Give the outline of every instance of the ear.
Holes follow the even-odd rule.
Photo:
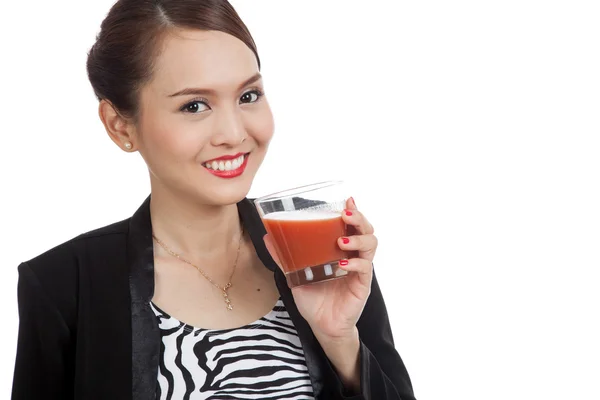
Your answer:
[[[114,106],[108,101],[104,99],[100,101],[98,110],[99,116],[110,138],[123,150],[129,152],[136,151],[135,130],[135,126],[131,120],[122,116]]]

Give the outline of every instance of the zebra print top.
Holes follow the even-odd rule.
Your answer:
[[[302,348],[294,326],[280,298],[274,307],[268,314],[256,321],[240,328],[221,330],[212,330],[193,327],[177,320],[158,308],[154,303],[150,304],[157,317],[161,334],[161,348],[158,378],[158,400],[259,399],[314,400],[312,386],[309,378]]]

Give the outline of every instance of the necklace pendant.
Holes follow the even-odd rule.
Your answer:
[[[233,308],[230,299],[229,300],[227,292],[224,291],[223,293],[226,304],[228,310],[233,310]]]

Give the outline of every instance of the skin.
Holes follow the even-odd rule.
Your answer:
[[[194,268],[170,255],[156,243],[154,247],[156,288],[153,302],[176,318],[192,325],[215,329],[233,328],[252,322],[266,314],[276,302],[278,294],[271,272],[260,262],[247,235],[240,236],[240,224],[236,203],[245,197],[264,158],[274,131],[273,119],[253,52],[240,40],[223,32],[181,29],[170,32],[163,41],[151,78],[139,91],[139,114],[135,120],[123,117],[106,99],[100,102],[99,115],[111,139],[125,152],[139,152],[148,166],[152,195],[150,209],[154,234],[178,254],[197,265],[221,288],[229,280],[239,244],[240,254],[229,292],[235,311],[226,311],[221,293]],[[359,258],[349,260],[345,268],[351,272],[347,278],[293,289],[294,299],[344,383],[350,389],[359,390],[360,378],[358,367],[360,343],[356,326],[370,292],[373,258],[377,245],[372,226],[349,199],[347,206],[351,214],[342,216],[347,223],[356,227],[357,234],[349,238],[349,243],[338,242],[343,250],[358,250]],[[240,176],[229,180],[210,174],[202,164],[211,159],[241,152],[250,154],[246,171]],[[201,93],[174,94],[193,87],[208,90]],[[268,235],[264,240],[273,258],[278,262]]]

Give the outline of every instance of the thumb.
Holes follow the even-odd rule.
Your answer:
[[[263,238],[266,247],[269,253],[282,272],[284,272],[278,255],[275,249],[274,243],[273,242],[269,235],[270,234],[265,234]]]

